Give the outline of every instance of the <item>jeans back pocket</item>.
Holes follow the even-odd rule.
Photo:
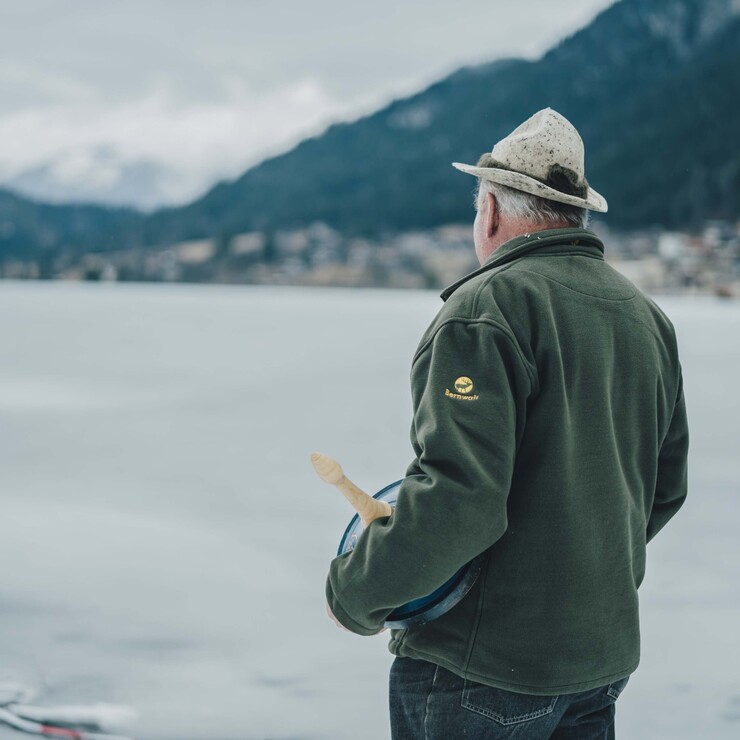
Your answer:
[[[606,691],[607,695],[614,699],[616,701],[619,697],[626,685],[629,679],[629,675],[628,677],[619,680],[608,685]]]
[[[541,696],[515,693],[466,680],[464,682],[461,703],[462,707],[478,714],[482,715],[503,725],[511,725],[535,719],[552,713],[558,700],[559,696]]]

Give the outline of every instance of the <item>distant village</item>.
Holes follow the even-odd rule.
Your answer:
[[[471,224],[447,226],[401,233],[373,239],[346,236],[321,222],[305,228],[267,233],[253,232],[218,238],[182,242],[164,247],[111,252],[56,252],[39,261],[0,261],[0,277],[8,279],[42,279],[87,281],[189,282],[270,285],[368,287],[407,289],[440,289],[478,266],[473,249]],[[657,229],[630,233],[614,232],[597,222],[591,227],[605,240],[607,260],[647,293],[697,293],[740,298],[740,222],[712,221],[694,235]]]

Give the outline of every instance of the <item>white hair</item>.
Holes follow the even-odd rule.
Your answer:
[[[496,199],[497,207],[502,215],[522,221],[532,225],[538,225],[544,223],[565,223],[577,227],[584,228],[588,225],[589,217],[589,211],[583,208],[543,198],[499,184],[479,177],[474,200],[474,205],[477,211],[482,207],[486,194],[490,192]]]

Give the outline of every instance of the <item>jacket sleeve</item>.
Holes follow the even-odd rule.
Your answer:
[[[411,438],[416,456],[403,481],[393,515],[373,522],[365,531],[353,551],[332,561],[326,587],[328,603],[338,620],[354,633],[369,635],[377,632],[394,608],[427,595],[451,578],[457,570],[500,539],[507,527],[506,507],[516,451],[523,432],[527,401],[535,385],[534,371],[524,360],[513,337],[505,327],[488,320],[453,319],[442,324],[418,350],[411,372],[414,413]]]
[[[668,431],[660,449],[655,494],[646,530],[646,541],[648,542],[658,533],[683,505],[687,495],[688,427],[682,377],[680,374],[677,397]]]

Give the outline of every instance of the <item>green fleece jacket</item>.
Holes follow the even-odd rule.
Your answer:
[[[371,523],[353,551],[332,561],[326,589],[329,605],[342,625],[363,636],[377,632],[392,609],[432,592],[475,556],[485,552],[485,565],[474,587],[455,608],[426,625],[391,632],[391,653],[434,662],[465,678],[515,692],[545,695],[584,691],[628,676],[639,663],[638,589],[645,573],[646,544],[680,508],[686,496],[688,432],[675,330],[657,306],[603,260],[603,245],[595,233],[580,229],[555,229],[519,236],[498,248],[481,267],[443,292],[444,306],[423,336],[412,363],[413,418],[411,439],[416,458],[407,470],[393,515]]]

